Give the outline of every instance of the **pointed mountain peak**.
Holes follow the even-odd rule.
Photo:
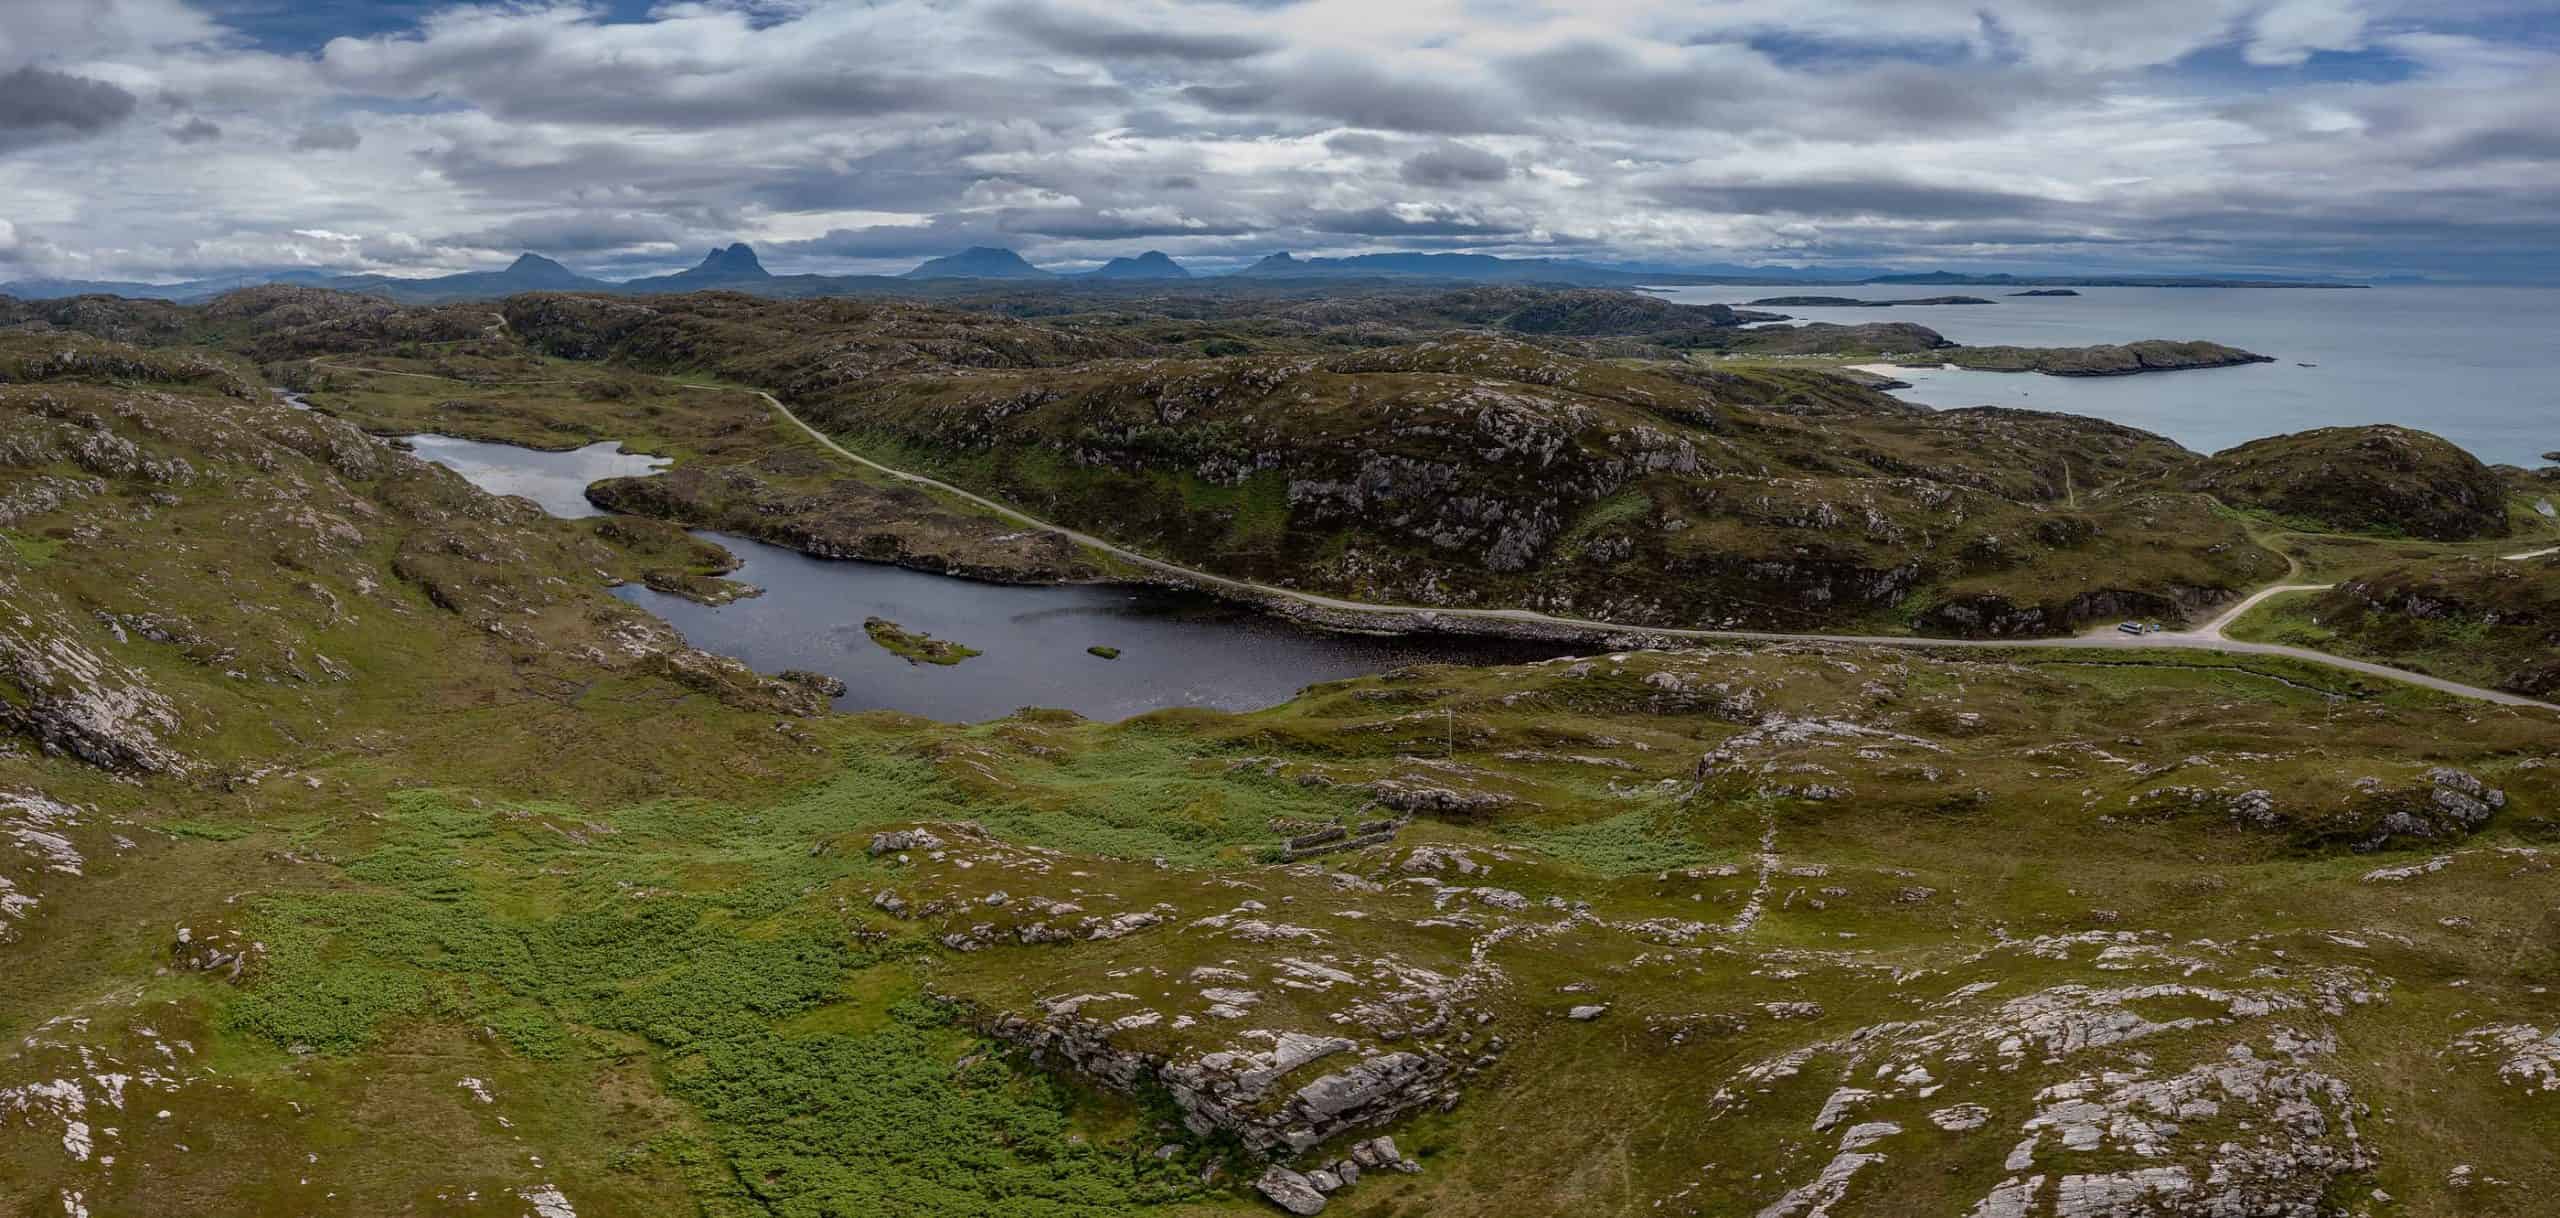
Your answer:
[[[520,283],[553,286],[581,285],[587,281],[565,266],[549,258],[528,252],[522,254],[501,274],[503,278]]]
[[[711,250],[693,272],[700,275],[715,275],[725,277],[768,277],[769,273],[762,267],[759,259],[751,247],[742,242]]]

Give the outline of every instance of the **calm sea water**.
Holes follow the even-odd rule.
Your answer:
[[[2014,288],[1871,285],[1857,288],[1683,287],[1660,293],[1683,303],[1731,302],[1808,292],[1884,299],[1963,294],[1992,298],[1995,305],[1872,309],[1780,309],[1807,322],[1917,322],[1967,345],[2075,346],[2152,338],[2213,340],[2275,357],[2277,364],[2108,378],[1922,370],[1901,375],[1916,386],[1896,396],[1931,407],[1999,405],[2091,415],[2156,432],[2198,451],[2212,452],[2255,438],[2325,426],[2396,423],[2437,433],[2492,463],[2541,465],[2540,455],[2560,446],[2560,288],[2393,286],[2359,290],[2080,288],[2081,297],[2013,298]]]

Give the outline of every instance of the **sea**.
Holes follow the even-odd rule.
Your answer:
[[[2088,415],[2155,432],[2197,452],[2215,452],[2256,438],[2329,426],[2393,423],[2436,433],[2490,463],[2537,466],[2560,447],[2560,288],[2420,286],[2326,289],[2088,287],[2075,297],[2015,297],[2018,287],[1879,285],[1837,287],[1703,286],[1653,289],[1661,297],[1683,303],[1742,304],[1763,297],[1809,294],[1852,296],[1867,300],[1973,294],[1994,304],[1887,308],[1771,308],[1803,322],[1916,322],[1965,345],[2076,346],[2150,339],[2211,340],[2273,357],[2275,364],[2097,378],[1924,369],[1896,373],[1914,387],[1894,393],[1905,401],[1940,408],[1993,405]]]

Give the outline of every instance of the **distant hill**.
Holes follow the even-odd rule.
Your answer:
[[[1054,274],[1031,265],[1011,249],[992,247],[973,247],[960,253],[929,260],[905,274],[906,279],[938,279],[961,278],[992,279],[1055,279]]]
[[[1479,282],[1538,282],[1596,286],[1630,286],[1638,284],[1696,281],[1694,276],[1623,271],[1580,262],[1540,259],[1511,259],[1475,254],[1394,253],[1302,259],[1283,251],[1238,271],[1238,275],[1262,277],[1414,277]]]
[[[695,267],[669,275],[637,279],[603,289],[635,293],[678,293],[725,287],[747,287],[773,278],[750,246],[743,243],[734,243],[724,248],[715,248]]]
[[[24,300],[60,299],[84,295],[111,295],[134,299],[149,299],[179,301],[192,299],[197,289],[193,283],[159,285],[137,282],[73,280],[40,278],[13,281],[0,285],[0,293]]]
[[[1160,251],[1149,251],[1134,258],[1115,257],[1086,277],[1096,279],[1143,280],[1151,279],[1174,280],[1192,278],[1192,272]]]
[[[318,286],[338,277],[329,272],[302,270],[242,273],[162,285],[132,281],[102,281],[37,278],[0,283],[0,294],[23,300],[59,299],[85,295],[108,295],[134,299],[150,299],[183,302],[199,301],[242,288],[275,283]]]
[[[1285,252],[1270,256],[1235,273],[1240,276],[1271,278],[1364,277],[1419,278],[1480,283],[1517,283],[1599,287],[1670,286],[1716,284],[1848,285],[1862,281],[1874,268],[1846,268],[1830,272],[1784,267],[1757,267],[1711,264],[1673,268],[1607,265],[1570,259],[1511,259],[1491,255],[1399,252],[1330,258],[1299,258]]]
[[[463,300],[496,298],[530,291],[607,291],[615,289],[609,282],[581,276],[558,262],[527,252],[504,270],[495,272],[467,272],[446,276],[423,278],[403,278],[380,275],[347,276],[322,280],[317,286],[350,292],[387,296],[405,303],[445,303]]]

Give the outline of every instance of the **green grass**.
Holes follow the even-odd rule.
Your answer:
[[[753,1202],[774,1214],[1012,1215],[1065,1218],[1118,1214],[1195,1189],[1181,1168],[1071,1136],[1084,1099],[984,1046],[940,1005],[918,999],[897,958],[913,954],[911,941],[856,948],[814,892],[870,870],[858,851],[813,860],[805,841],[816,811],[742,817],[652,805],[598,818],[623,830],[590,846],[568,845],[451,792],[404,792],[369,848],[343,868],[355,888],[259,901],[250,929],[270,949],[259,981],[226,1006],[223,1027],[300,1053],[363,1054],[420,1019],[485,1027],[529,1063],[594,1056],[624,1033],[651,1047],[669,1093],[702,1116],[710,1145]],[[753,865],[732,881],[686,891],[687,872],[734,861]],[[890,786],[873,781],[862,795],[823,804],[842,814]]]
[[[232,822],[193,820],[168,820],[158,822],[153,826],[157,831],[175,837],[221,842],[235,841],[256,831],[255,827]]]
[[[1560,553],[1576,553],[1594,536],[1609,528],[1633,523],[1644,517],[1652,508],[1651,495],[1641,489],[1629,489],[1593,504],[1581,513],[1555,543]]]
[[[1706,848],[1693,836],[1692,819],[1702,814],[1667,797],[1649,806],[1640,806],[1609,818],[1552,829],[1521,830],[1506,835],[1564,863],[1607,877],[1680,868],[1699,862],[1718,852]],[[1716,816],[1748,815],[1739,809],[1718,809]]]
[[[0,538],[4,538],[20,563],[31,568],[42,568],[55,562],[63,547],[63,542],[59,539],[31,536],[14,531],[0,530]]]

